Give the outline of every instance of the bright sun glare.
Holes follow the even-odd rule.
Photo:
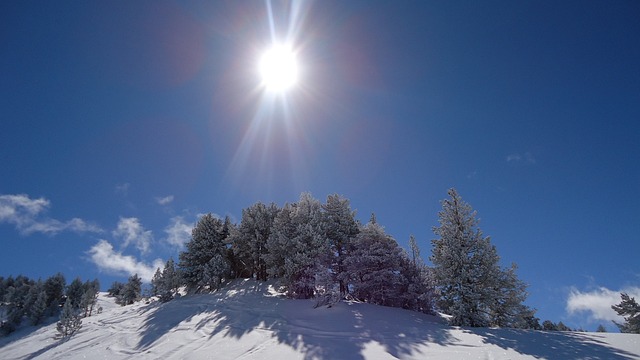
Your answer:
[[[260,59],[259,69],[262,79],[262,83],[266,89],[276,92],[284,92],[292,88],[296,83],[298,79],[298,69],[297,60],[294,52],[289,46],[283,45],[275,45],[265,52]]]

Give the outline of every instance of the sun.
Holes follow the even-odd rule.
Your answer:
[[[296,85],[298,81],[298,65],[296,55],[290,46],[286,45],[274,45],[261,56],[259,64],[259,70],[262,81],[262,85],[268,90],[273,92],[280,93],[288,91]]]

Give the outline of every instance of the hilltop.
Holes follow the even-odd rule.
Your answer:
[[[6,359],[228,359],[556,359],[640,359],[640,336],[631,334],[603,333],[551,332],[524,330],[450,327],[442,318],[406,310],[354,302],[342,302],[330,307],[322,306],[315,309],[315,300],[291,300],[276,292],[271,284],[250,280],[237,280],[215,293],[184,296],[163,304],[157,301],[141,302],[121,307],[103,293],[98,297],[99,304],[103,309],[102,313],[83,319],[83,329],[66,341],[56,340],[55,323],[38,328],[24,327],[0,341],[0,358]]]

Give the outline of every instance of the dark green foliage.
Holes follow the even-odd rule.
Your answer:
[[[636,302],[634,298],[625,293],[621,293],[621,302],[618,304],[612,306],[612,308],[616,313],[624,318],[625,322],[621,324],[614,321],[622,333],[631,333],[640,334],[640,305]]]
[[[121,294],[125,284],[117,281],[114,281],[109,289],[107,290],[108,296],[114,297],[118,297]]]
[[[85,291],[84,284],[80,278],[75,278],[67,288],[66,293],[66,302],[69,302],[75,311],[80,308],[81,302],[82,297]]]
[[[123,286],[119,294],[116,298],[116,303],[117,303],[123,306],[132,304],[137,301],[141,298],[142,288],[142,281],[139,276],[136,274],[130,276],[127,283]]]
[[[60,305],[64,299],[64,292],[66,285],[66,281],[64,275],[60,273],[58,273],[50,277],[46,280],[44,284],[44,288],[46,293],[47,301],[47,310],[49,315],[55,315],[59,310]]]
[[[481,327],[486,326],[519,327],[527,326],[525,319],[533,311],[522,304],[526,297],[526,285],[515,276],[515,265],[509,269],[503,270],[499,267],[497,250],[491,243],[489,237],[484,237],[478,226],[476,215],[469,204],[465,203],[455,189],[448,190],[449,198],[442,201],[442,211],[438,214],[440,226],[434,227],[433,232],[440,237],[432,241],[433,246],[431,260],[434,265],[433,271],[435,284],[440,294],[438,304],[441,309],[452,316],[451,321],[452,325]]]
[[[192,238],[186,245],[186,250],[179,255],[180,260],[179,267],[182,279],[188,290],[197,292],[206,289],[212,290],[218,288],[224,279],[229,279],[231,270],[227,251],[226,239],[229,231],[228,226],[228,222],[224,222],[214,217],[210,213],[201,217],[192,232]]]

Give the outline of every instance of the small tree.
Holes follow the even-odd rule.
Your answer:
[[[119,297],[117,298],[116,302],[123,306],[132,304],[136,301],[140,299],[141,295],[142,287],[142,281],[138,275],[134,274],[133,276],[129,277],[128,282],[123,287]]]
[[[542,329],[546,331],[556,331],[558,330],[557,326],[553,322],[549,320],[545,320],[542,325]]]
[[[621,293],[621,302],[618,304],[612,306],[612,308],[616,313],[624,318],[625,322],[621,324],[614,321],[622,333],[633,333],[640,334],[640,305],[636,302],[634,298],[625,293]]]
[[[67,301],[64,305],[58,322],[56,327],[59,334],[62,338],[67,338],[73,335],[80,329],[82,325],[82,321],[80,316],[74,308],[71,302]]]
[[[601,324],[597,327],[596,332],[600,332],[604,333],[607,332],[606,328]]]

